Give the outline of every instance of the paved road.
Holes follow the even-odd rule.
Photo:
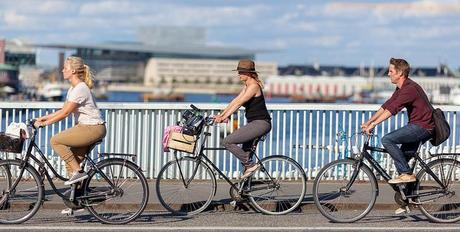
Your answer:
[[[147,211],[136,221],[127,225],[117,226],[104,225],[95,220],[85,211],[69,217],[60,214],[58,210],[41,210],[32,220],[20,225],[0,225],[0,231],[113,231],[194,231],[418,231],[460,231],[460,224],[437,224],[429,222],[417,211],[405,216],[397,216],[393,215],[393,211],[385,210],[376,210],[362,220],[352,224],[346,224],[330,223],[315,210],[311,210],[300,213],[292,213],[288,215],[280,216],[271,216],[263,215],[250,211],[208,211],[193,217],[174,217],[169,215],[163,211]]]
[[[150,193],[149,206],[139,219],[127,225],[117,226],[105,225],[94,219],[86,210],[70,217],[60,214],[60,210],[64,208],[62,201],[55,195],[48,195],[43,207],[32,219],[22,225],[0,225],[0,231],[108,231],[112,232],[119,231],[143,231],[147,230],[162,231],[412,231],[460,231],[460,223],[448,224],[437,224],[428,222],[422,214],[417,210],[408,215],[400,216],[394,216],[393,211],[396,207],[393,198],[394,192],[385,183],[379,183],[380,193],[373,211],[359,222],[348,224],[331,223],[318,212],[314,206],[311,196],[311,182],[308,183],[306,198],[300,211],[281,216],[270,216],[257,213],[251,210],[235,209],[229,206],[228,185],[219,181],[215,202],[219,206],[210,209],[194,217],[175,217],[170,215],[162,209],[157,199],[153,181],[149,181]],[[52,190],[47,185],[46,190]]]

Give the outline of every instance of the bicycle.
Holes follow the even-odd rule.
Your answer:
[[[29,120],[26,125],[31,129],[32,133],[26,155],[21,159],[12,159],[0,160],[0,180],[6,184],[0,183],[0,224],[17,224],[25,222],[34,216],[41,206],[45,199],[44,179],[46,178],[54,192],[63,199],[65,205],[74,210],[86,208],[92,215],[103,223],[112,224],[124,224],[135,220],[143,211],[147,204],[149,194],[147,182],[140,167],[127,158],[135,159],[136,155],[130,154],[108,153],[99,153],[98,159],[103,159],[96,163],[90,156],[92,149],[103,140],[100,140],[90,146],[87,154],[81,164],[83,170],[88,163],[87,173],[88,178],[79,183],[72,184],[67,192],[61,192],[56,186],[53,181],[52,175],[63,181],[69,180],[58,174],[35,142],[38,128],[33,127],[35,120]],[[40,155],[38,159],[32,152],[33,148]],[[122,203],[125,198],[130,203]],[[69,213],[71,216],[72,209]],[[51,175],[48,170],[51,170]]]
[[[337,160],[328,164],[321,169],[314,181],[313,188],[313,195],[315,204],[321,214],[333,222],[354,222],[363,218],[371,211],[375,203],[379,190],[375,173],[379,174],[386,182],[392,178],[369,153],[371,152],[388,153],[385,149],[368,145],[372,135],[365,135],[365,141],[361,152],[353,155],[354,157]],[[432,222],[455,222],[460,220],[460,199],[456,192],[460,190],[460,185],[452,182],[460,180],[460,162],[455,159],[444,157],[459,155],[454,153],[429,154],[438,158],[427,163],[419,156],[419,150],[413,156],[413,162],[410,166],[413,171],[418,162],[421,168],[416,175],[418,181],[404,184],[389,184],[395,192],[394,199],[399,205],[408,209],[418,207],[425,216]]]
[[[233,200],[231,204],[236,206],[236,202],[249,201],[256,210],[265,214],[277,215],[286,214],[297,208],[304,198],[306,190],[306,175],[301,166],[294,160],[285,156],[277,155],[266,157],[262,159],[255,155],[258,142],[263,140],[265,136],[255,139],[250,150],[252,156],[256,157],[256,162],[262,166],[252,175],[238,182],[233,182],[205,155],[204,151],[215,150],[225,150],[225,148],[217,148],[205,147],[206,140],[210,136],[209,129],[214,123],[214,118],[205,116],[203,126],[197,135],[197,140],[202,137],[200,147],[196,156],[189,156],[178,157],[177,150],[173,151],[175,158],[164,165],[158,175],[156,183],[156,190],[159,200],[163,207],[173,214],[178,215],[195,215],[205,210],[210,204],[216,192],[216,174],[224,179],[230,186],[230,195]],[[201,113],[199,109],[192,105],[192,114],[196,115]]]

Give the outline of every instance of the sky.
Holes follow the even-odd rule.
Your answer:
[[[264,61],[276,61],[279,65],[300,64],[308,64],[356,66],[361,65],[386,66],[391,57],[406,58],[412,66],[436,66],[441,63],[445,64],[454,69],[460,69],[460,0],[382,1],[339,1],[317,0],[307,1],[285,0],[228,0],[224,1],[202,0],[185,1],[173,0],[162,1],[150,0],[89,0],[85,1],[67,0],[56,1],[46,0],[0,0],[0,36],[9,40],[18,38],[33,43],[96,43],[108,41],[136,41],[138,28],[153,26],[184,26],[203,27],[207,29],[207,44],[218,46],[235,46],[259,51],[255,60]],[[49,51],[40,51],[39,63],[56,63],[58,58]]]

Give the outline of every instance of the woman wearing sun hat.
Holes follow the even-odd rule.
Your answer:
[[[248,59],[244,59],[239,61],[238,65],[236,70],[240,79],[244,83],[244,87],[237,97],[232,100],[229,104],[222,112],[215,116],[215,122],[218,123],[223,122],[242,106],[245,106],[245,116],[247,120],[247,124],[227,136],[223,141],[223,146],[239,159],[244,167],[244,171],[241,177],[243,179],[252,175],[260,166],[253,161],[249,151],[254,140],[259,137],[268,133],[271,129],[271,119],[266,106],[262,89],[263,85],[256,70],[254,61]],[[242,143],[242,147],[237,145]]]

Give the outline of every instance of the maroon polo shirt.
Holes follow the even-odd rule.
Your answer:
[[[392,95],[382,106],[382,108],[387,110],[393,114],[391,115],[395,115],[405,107],[407,111],[409,119],[409,123],[415,124],[426,129],[434,129],[434,123],[432,117],[432,113],[433,109],[431,105],[427,102],[427,98],[425,93],[421,87],[415,82],[408,77],[403,83],[400,89],[398,86],[395,91]]]

